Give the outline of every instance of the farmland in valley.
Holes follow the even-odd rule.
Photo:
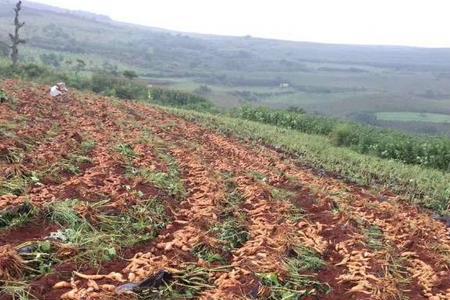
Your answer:
[[[405,122],[414,121],[421,122],[442,123],[450,123],[450,115],[441,114],[423,113],[418,113],[404,112],[392,113],[382,112],[376,114],[377,119],[381,120],[390,121],[398,121]]]
[[[73,91],[58,102],[48,96],[47,88],[23,82],[7,80],[1,84],[10,100],[0,106],[0,279],[3,283],[0,299],[79,299],[446,299],[450,296],[450,238],[445,217],[436,217],[427,207],[444,216],[448,211],[448,173],[376,158],[326,144],[325,138],[249,121],[175,109],[168,109],[137,102],[116,100],[92,94]]]

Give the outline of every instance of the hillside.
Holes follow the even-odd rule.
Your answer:
[[[450,134],[449,122],[442,122],[450,113],[450,49],[428,49],[405,47],[334,45],[261,39],[252,37],[227,37],[174,32],[166,30],[116,22],[107,17],[81,12],[74,12],[26,2],[23,17],[27,24],[24,28],[24,36],[29,40],[22,57],[24,62],[45,63],[63,71],[75,69],[76,59],[81,58],[87,62],[86,75],[103,69],[109,72],[128,69],[136,69],[144,80],[154,85],[164,86],[202,94],[222,107],[228,108],[245,104],[270,106],[276,108],[301,107],[309,111],[407,131],[429,134]],[[11,0],[0,0],[0,40],[6,41],[11,27]],[[56,54],[50,59],[42,55]],[[385,115],[395,116],[393,120]]]
[[[49,98],[46,87],[9,80],[0,84],[11,100],[0,105],[0,279],[3,283],[0,299],[10,299],[7,295],[27,298],[49,299],[291,299],[447,299],[450,295],[449,268],[450,239],[446,225],[409,201],[429,207],[426,196],[439,190],[423,190],[410,199],[394,194],[387,185],[379,186],[382,176],[372,177],[371,187],[349,183],[351,167],[341,168],[340,163],[381,163],[372,167],[358,167],[361,176],[372,176],[392,167],[391,172],[403,172],[410,179],[395,175],[398,184],[405,178],[407,189],[422,177],[447,182],[444,174],[354,154],[344,159],[337,155],[348,150],[322,146],[314,160],[314,169],[307,165],[313,157],[310,152],[320,140],[312,136],[302,139],[285,129],[187,111],[161,108],[128,101],[121,101],[74,91],[59,101]],[[343,174],[326,172],[331,167],[324,162],[319,170],[321,152],[335,150],[336,166]],[[448,212],[448,198],[443,200],[443,213]],[[301,159],[296,155],[296,147],[303,147]],[[271,147],[266,133],[278,147]]]

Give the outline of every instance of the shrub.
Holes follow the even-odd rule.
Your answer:
[[[150,93],[151,98],[151,102],[161,105],[167,106],[180,107],[196,110],[205,111],[214,111],[214,107],[212,103],[206,99],[200,96],[184,92],[174,90],[170,90],[159,88],[153,88]]]
[[[347,124],[338,124],[329,135],[331,141],[334,145],[339,146],[347,146],[352,144],[353,130],[352,126],[351,126]]]
[[[36,64],[28,64],[20,67],[20,70],[25,78],[28,79],[35,79],[48,74],[49,73],[47,68],[43,67]]]
[[[127,70],[123,72],[123,76],[128,79],[131,80],[132,80],[138,77],[137,73],[135,71],[129,70]]]
[[[145,85],[133,82],[123,80],[114,76],[110,74],[102,73],[96,73],[92,75],[90,84],[93,91],[97,93],[102,93],[109,96],[116,96],[122,99],[134,99],[145,98],[147,94],[147,89]]]

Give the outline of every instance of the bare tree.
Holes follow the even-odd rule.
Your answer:
[[[18,45],[20,44],[24,44],[26,42],[24,39],[20,39],[19,32],[19,31],[25,24],[25,22],[20,22],[19,19],[19,15],[22,8],[22,1],[18,1],[15,8],[14,7],[15,17],[14,21],[15,29],[14,35],[10,33],[9,36],[11,40],[12,44],[10,47],[11,49],[11,59],[14,67],[15,66],[16,66],[18,61],[19,55]]]

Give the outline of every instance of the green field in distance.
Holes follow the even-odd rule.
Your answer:
[[[389,121],[412,122],[410,121],[417,122],[440,123],[450,123],[450,115],[443,114],[429,113],[404,112],[403,112],[380,112],[376,114],[378,120]]]

